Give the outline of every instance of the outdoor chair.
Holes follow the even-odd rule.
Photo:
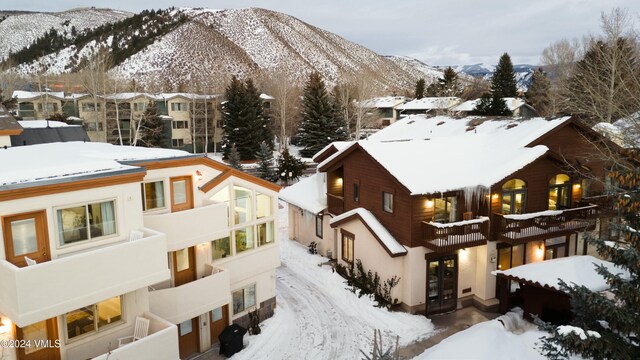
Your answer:
[[[128,336],[120,338],[118,338],[118,348],[125,344],[139,340],[147,336],[149,328],[150,320],[143,317],[137,316],[135,322],[134,333],[132,336]]]

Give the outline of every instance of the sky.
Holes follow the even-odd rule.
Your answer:
[[[296,0],[158,0],[151,1],[131,0],[94,0],[89,2],[74,0],[1,0],[0,10],[63,11],[72,8],[91,6],[112,8],[136,12],[149,8],[186,7],[201,7],[217,9],[259,7],[285,13],[362,45],[382,55],[394,55],[411,56],[431,65],[467,65],[479,63],[495,64],[504,52],[508,52],[514,64],[526,64],[537,65],[543,49],[552,43],[563,38],[572,39],[598,33],[601,12],[608,12],[617,7],[627,8],[631,16],[640,24],[640,0],[422,0],[324,0],[320,1]]]

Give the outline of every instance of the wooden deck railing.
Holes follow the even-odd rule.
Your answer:
[[[494,213],[494,228],[496,232],[494,238],[513,244],[520,244],[528,241],[535,237],[541,238],[566,235],[576,231],[584,230],[595,226],[595,220],[598,214],[598,205],[589,205],[583,207],[553,211],[544,211],[535,213],[507,215]]]
[[[602,195],[586,197],[582,198],[579,202],[575,202],[577,207],[585,207],[591,205],[598,205],[598,215],[601,217],[610,217],[618,215],[618,212],[615,207],[616,205],[616,200],[617,196],[613,194],[609,195]]]
[[[339,215],[343,213],[344,211],[344,198],[340,196],[329,194],[327,194],[327,205],[329,213],[333,214],[334,215]]]
[[[488,216],[476,219],[444,224],[422,221],[423,233],[423,245],[429,249],[438,252],[444,252],[451,251],[463,248],[478,246],[486,244],[488,236],[489,222]]]

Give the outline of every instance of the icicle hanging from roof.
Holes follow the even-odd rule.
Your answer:
[[[474,199],[479,205],[482,198],[490,194],[490,188],[480,185],[476,185],[478,186],[465,187],[463,190],[465,206],[465,211],[472,211],[472,206]]]

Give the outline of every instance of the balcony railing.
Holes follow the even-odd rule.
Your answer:
[[[149,293],[149,298],[150,310],[172,323],[177,324],[189,319],[193,318],[210,310],[231,302],[230,276],[229,271],[208,265],[208,274],[200,279],[175,287],[155,290]]]
[[[128,360],[151,359],[179,359],[178,331],[176,326],[157,316],[149,312],[145,312],[144,317],[150,320],[149,328],[149,332],[147,336],[134,342],[128,343],[120,347],[92,359],[94,360],[104,360],[111,359]],[[133,334],[133,327],[130,332]]]
[[[584,197],[580,201],[576,203],[578,207],[584,207],[592,205],[598,205],[598,215],[601,217],[610,217],[618,215],[618,212],[615,207],[616,205],[616,195],[599,195],[597,196]]]
[[[344,198],[341,196],[334,195],[330,194],[327,194],[327,201],[328,209],[329,213],[336,215],[341,215],[344,211]]]
[[[533,213],[507,215],[494,213],[494,224],[496,231],[495,238],[515,245],[527,242],[536,238],[542,239],[552,237],[567,235],[577,231],[581,231],[595,227],[595,220],[598,214],[598,205],[590,205],[582,207],[563,210],[551,210]]]
[[[429,249],[438,252],[445,252],[470,247],[483,245],[487,243],[489,224],[489,217],[480,217],[476,219],[443,224],[439,223],[427,222],[422,222],[423,232],[423,245]]]
[[[144,215],[144,223],[146,227],[160,232],[166,234],[168,251],[174,251],[210,241],[224,237],[229,236],[228,203],[217,203],[209,201],[204,201],[202,205],[189,210],[170,213],[150,213]]]
[[[95,249],[90,249],[66,255],[62,257],[30,266],[19,268],[4,260],[0,260],[0,283],[2,287],[0,294],[0,311],[9,317],[19,326],[23,326],[50,318],[114,296],[130,292],[165,280],[170,277],[167,260],[166,240],[164,235],[148,229],[143,229],[144,237],[140,240],[120,242]]]

